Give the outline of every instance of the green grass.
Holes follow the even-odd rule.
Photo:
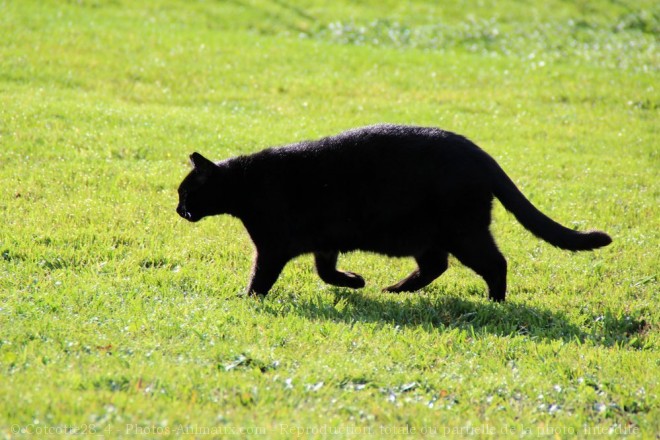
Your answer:
[[[448,435],[459,437],[568,437],[614,433],[650,438],[659,432],[660,314],[658,291],[660,234],[658,128],[660,102],[658,42],[660,11],[656,2],[471,1],[436,7],[434,2],[295,2],[248,0],[243,2],[7,1],[0,3],[0,285],[0,435],[13,438],[18,430],[62,436],[64,429],[104,433],[110,438],[155,433],[275,437],[373,434],[373,438]],[[494,156],[539,208],[570,227],[603,229],[614,237],[613,245],[593,253],[567,253],[534,238],[497,204],[493,229],[510,266],[507,304],[488,303],[483,280],[453,260],[447,273],[419,294],[389,295],[379,291],[411,271],[413,262],[357,252],[341,257],[340,266],[364,275],[368,284],[362,292],[332,288],[320,282],[307,255],[289,264],[270,295],[263,301],[241,296],[251,266],[252,244],[239,221],[221,216],[192,225],[175,216],[176,187],[188,170],[187,156],[194,150],[218,159],[376,122],[391,122],[438,126],[467,135]]]

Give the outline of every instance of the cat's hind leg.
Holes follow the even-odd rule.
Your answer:
[[[365,281],[361,276],[352,272],[340,271],[336,269],[337,260],[338,256],[338,252],[314,252],[316,266],[318,274],[322,280],[328,284],[341,287],[357,288],[361,288],[365,286]]]
[[[506,288],[507,264],[505,259],[499,250],[490,232],[487,228],[461,237],[453,242],[448,250],[462,263],[473,270],[486,281],[489,291],[489,299],[498,302],[502,302],[505,300]]]
[[[448,255],[445,250],[435,249],[424,251],[426,252],[414,257],[419,267],[409,275],[409,276],[395,284],[382,290],[389,292],[410,292],[418,290],[426,286],[442,274],[448,268]]]

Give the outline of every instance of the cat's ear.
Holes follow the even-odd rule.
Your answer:
[[[194,168],[198,170],[203,172],[211,170],[217,166],[213,162],[207,159],[200,154],[195,152],[190,156],[190,160]]]

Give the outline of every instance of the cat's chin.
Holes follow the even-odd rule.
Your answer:
[[[189,221],[190,222],[195,223],[202,219],[202,217],[200,216],[195,216],[191,213],[190,212],[177,210],[178,214],[184,219]]]

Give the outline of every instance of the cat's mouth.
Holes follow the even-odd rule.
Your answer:
[[[186,210],[180,207],[177,207],[176,212],[183,218],[191,222],[196,222],[200,220],[200,217],[197,217],[193,216],[193,214]]]

